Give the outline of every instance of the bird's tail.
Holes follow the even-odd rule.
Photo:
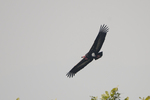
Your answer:
[[[94,59],[96,60],[102,57],[103,56],[103,52],[99,52],[101,53],[98,53]]]

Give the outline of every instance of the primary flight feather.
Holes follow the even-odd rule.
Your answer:
[[[83,59],[76,65],[67,73],[67,77],[73,77],[76,73],[82,69],[94,59],[96,60],[102,57],[103,53],[104,52],[99,52],[102,46],[105,39],[107,33],[109,29],[106,25],[101,25],[100,28],[100,30],[91,48],[88,53],[84,56],[82,57]]]

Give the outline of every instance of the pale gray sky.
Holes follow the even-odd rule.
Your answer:
[[[90,100],[90,96],[101,96],[106,90],[110,90],[119,85],[119,92],[121,92],[122,99],[129,96],[131,100],[138,100],[138,96],[145,97],[150,94],[150,60],[150,38],[150,0],[70,0],[26,0],[22,1],[16,0],[13,1],[9,0],[1,0],[0,3],[0,100],[15,100],[18,96],[22,100],[51,100],[57,98],[57,100]],[[70,79],[65,76],[70,69],[81,60],[81,56],[87,53],[94,41],[98,33],[101,24],[105,24],[109,26],[110,29],[106,37],[102,50],[104,54],[102,58],[96,61],[94,61],[78,73],[77,73],[75,77]]]

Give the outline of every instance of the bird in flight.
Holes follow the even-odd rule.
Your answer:
[[[88,53],[84,56],[82,57],[83,59],[77,64],[66,74],[69,78],[74,76],[76,73],[82,69],[94,59],[96,60],[102,57],[103,53],[104,52],[99,52],[102,46],[105,39],[107,33],[109,29],[105,24],[104,24],[100,26],[100,29],[98,34],[91,48]]]

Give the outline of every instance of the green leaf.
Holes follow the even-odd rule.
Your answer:
[[[114,88],[113,88],[110,93],[110,96],[113,97],[114,97],[114,96],[118,90],[118,87]]]
[[[144,100],[150,100],[150,96],[146,96],[148,97]]]
[[[98,97],[91,96],[91,100],[97,100]]]
[[[109,92],[107,91],[105,91],[106,95],[109,96]]]
[[[113,93],[117,92],[118,91],[118,87],[114,88],[110,91]]]
[[[139,97],[139,99],[144,100],[144,96],[143,98]]]
[[[20,100],[20,98],[15,99],[18,100]]]
[[[102,94],[101,97],[102,99],[106,99],[109,98],[109,95],[105,94]]]
[[[129,100],[129,97],[128,97],[126,98],[125,99],[125,100]]]

